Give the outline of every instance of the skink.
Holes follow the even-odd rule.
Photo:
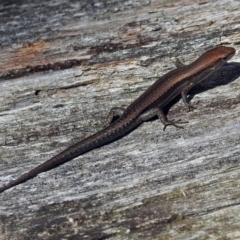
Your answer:
[[[110,124],[106,128],[86,138],[56,155],[47,161],[4,186],[0,188],[0,193],[6,190],[35,177],[36,176],[41,173],[52,169],[74,158],[91,150],[102,146],[112,141],[117,139],[133,129],[140,124],[156,116],[159,118],[164,125],[164,128],[169,125],[174,125],[175,127],[179,127],[177,123],[183,123],[179,121],[177,122],[169,121],[162,110],[170,101],[178,95],[181,94],[184,104],[190,109],[194,108],[187,100],[187,93],[193,86],[201,81],[214,72],[229,60],[235,53],[235,49],[231,47],[219,46],[206,52],[191,64],[187,65],[178,62],[177,68],[164,75],[160,78],[132,103],[125,109],[121,108],[115,108],[111,110],[106,121]],[[118,119],[114,121],[112,121],[117,115]]]

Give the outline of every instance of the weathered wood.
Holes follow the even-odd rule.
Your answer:
[[[7,1],[1,1],[0,66],[0,186],[18,177],[79,140],[101,129],[108,113],[112,107],[120,106],[125,107],[138,96],[161,75],[174,68],[174,56],[180,57],[187,63],[191,62],[207,49],[220,44],[231,45],[238,50],[240,36],[239,31],[240,1],[160,1],[156,0],[102,1],[31,1],[23,0],[11,4]],[[0,195],[0,239],[240,239],[240,233],[240,150],[239,146],[240,140],[240,69],[238,51],[234,58],[215,74],[191,91],[190,97],[198,108],[189,114],[180,101],[170,105],[169,118],[189,120],[184,129],[168,127],[165,132],[159,120],[147,122],[123,138],[104,147],[94,150],[59,167],[43,174]]]

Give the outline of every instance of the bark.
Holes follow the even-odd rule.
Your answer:
[[[240,13],[240,2],[223,0],[207,1],[112,0],[102,1],[83,0],[79,1],[33,1],[23,0],[19,1],[1,1],[0,28],[0,88],[0,185],[5,184],[42,163],[79,140],[101,129],[108,113],[112,107],[126,107],[149,86],[165,73],[175,68],[173,58],[178,57],[188,65],[206,50],[219,44],[229,45],[239,49]],[[188,121],[181,130],[170,126],[162,132],[163,124],[157,119],[147,122],[119,140],[92,151],[1,194],[0,199],[0,239],[240,239],[240,150],[239,146],[240,140],[240,69],[238,51],[229,62],[213,75],[190,91],[189,99],[197,108],[192,112],[187,112],[179,97],[165,109],[169,119],[182,119]]]

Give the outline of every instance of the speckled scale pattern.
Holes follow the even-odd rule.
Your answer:
[[[0,193],[10,188],[28,180],[36,176],[42,172],[47,171],[75,158],[76,157],[95,148],[97,148],[118,138],[131,130],[142,122],[140,115],[151,108],[157,107],[162,108],[171,101],[174,97],[182,92],[190,84],[191,87],[204,79],[221,66],[233,56],[235,52],[235,49],[230,47],[219,46],[206,52],[195,61],[189,65],[181,67],[169,72],[160,78],[151,86],[127,108],[121,117],[109,126],[102,130],[68,148],[32,170],[6,185],[0,188]]]

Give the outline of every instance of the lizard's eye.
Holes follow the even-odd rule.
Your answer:
[[[227,56],[222,58],[222,59],[226,61],[230,58]]]
[[[224,61],[227,61],[234,55],[235,51],[222,58]]]

